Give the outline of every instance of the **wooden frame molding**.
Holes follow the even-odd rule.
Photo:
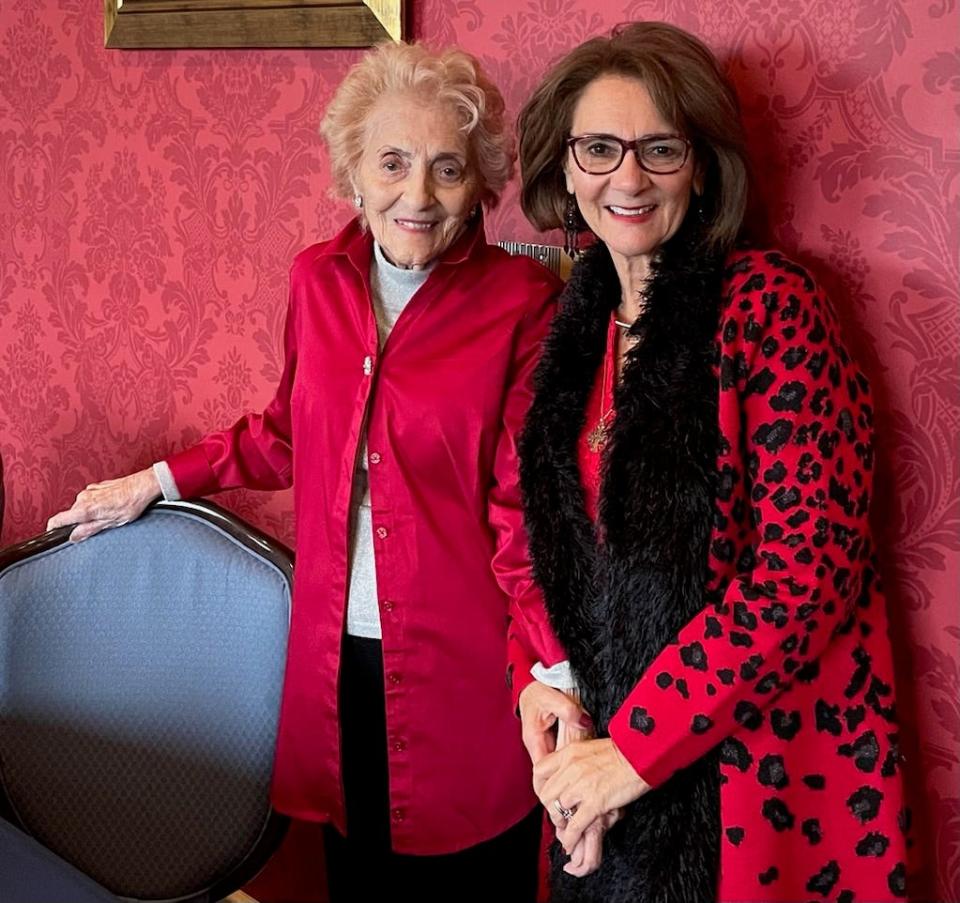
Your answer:
[[[129,49],[312,47],[367,47],[386,40],[400,41],[408,37],[404,0],[104,0],[104,43],[106,48]]]

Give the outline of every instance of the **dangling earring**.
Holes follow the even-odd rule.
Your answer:
[[[354,195],[353,201],[354,205],[358,209],[362,209],[363,205],[363,197],[358,193]]]
[[[575,259],[579,253],[579,234],[581,230],[581,218],[574,193],[569,193],[567,198],[564,219],[564,251],[571,259]]]

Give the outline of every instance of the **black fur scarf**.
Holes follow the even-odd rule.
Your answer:
[[[621,288],[608,251],[600,242],[582,255],[566,288],[535,377],[536,394],[520,444],[520,468],[526,520],[535,577],[543,588],[552,625],[567,651],[600,736],[606,736],[609,719],[656,656],[706,603],[704,592],[713,509],[718,433],[716,359],[723,262],[702,249],[697,237],[682,230],[663,248],[647,291],[644,312],[631,330],[640,340],[630,349],[615,396],[616,415],[602,459],[599,519],[596,529],[585,511],[576,451],[593,382],[604,355],[609,316],[620,300]],[[720,835],[718,754],[714,750],[628,807],[626,816],[606,834],[601,870],[580,880],[561,872],[566,857],[556,842],[552,854],[552,903],[575,901],[622,903],[707,903],[716,899]]]

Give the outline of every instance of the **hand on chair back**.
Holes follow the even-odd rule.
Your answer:
[[[151,467],[124,477],[90,484],[78,494],[71,507],[54,515],[47,523],[47,530],[73,524],[77,525],[70,535],[70,541],[75,542],[85,539],[107,528],[121,526],[139,517],[150,503],[162,495],[161,487]]]

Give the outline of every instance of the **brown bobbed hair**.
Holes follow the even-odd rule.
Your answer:
[[[609,37],[597,37],[583,43],[553,65],[522,110],[518,122],[521,177],[521,206],[526,216],[540,231],[563,227],[567,195],[563,169],[574,110],[586,86],[602,75],[617,75],[642,81],[661,115],[692,143],[703,186],[702,202],[705,221],[705,243],[720,253],[732,247],[742,230],[748,202],[750,170],[737,95],[710,50],[701,41],[683,30],[664,22],[639,22],[616,26]]]
[[[472,55],[455,48],[433,50],[422,44],[385,42],[370,50],[349,71],[337,89],[320,124],[320,132],[328,147],[335,194],[348,199],[354,192],[353,182],[364,151],[368,115],[382,98],[391,95],[414,95],[425,102],[448,104],[458,118],[460,128],[468,135],[471,161],[477,172],[481,200],[489,207],[495,206],[504,187],[512,176],[515,153],[505,116],[505,104],[500,92]]]

